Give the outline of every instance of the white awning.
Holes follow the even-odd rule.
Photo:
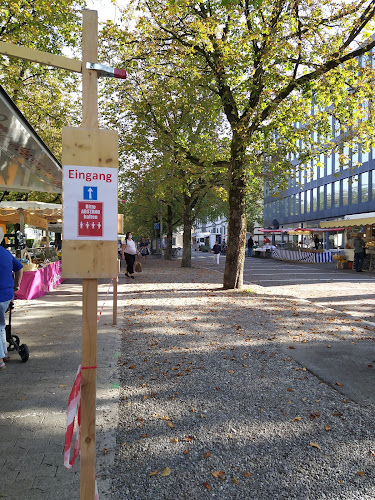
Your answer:
[[[58,222],[62,222],[62,204],[57,204],[45,203],[32,201],[28,202],[18,201],[5,201],[0,203],[0,223],[21,223],[19,224],[25,223],[31,226],[46,229],[48,229],[48,223]]]
[[[9,97],[0,85],[0,190],[7,191],[13,191],[28,192],[32,191],[58,193],[62,193],[62,169],[61,165]]]
[[[347,227],[370,225],[375,224],[375,217],[363,217],[365,218],[348,219],[344,219],[329,221],[320,222],[320,226],[323,228]]]

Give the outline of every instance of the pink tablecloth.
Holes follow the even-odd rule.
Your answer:
[[[34,299],[43,296],[54,288],[63,281],[61,277],[61,261],[53,262],[47,265],[47,266],[36,271],[25,271],[22,278],[20,290],[16,294],[16,298],[25,300]]]

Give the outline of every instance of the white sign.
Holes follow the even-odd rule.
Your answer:
[[[117,168],[78,166],[63,166],[63,238],[67,240],[117,240],[118,187]]]

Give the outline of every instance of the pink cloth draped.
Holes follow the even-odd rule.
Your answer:
[[[49,263],[47,266],[36,271],[26,271],[23,273],[20,290],[16,292],[16,298],[26,300],[34,299],[43,296],[54,288],[63,281],[61,277],[61,261]]]

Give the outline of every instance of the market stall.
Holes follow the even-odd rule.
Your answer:
[[[365,244],[365,248],[366,256],[363,265],[363,269],[371,272],[375,272],[375,216],[369,216],[365,217],[354,217],[333,221],[325,221],[320,223],[323,228],[329,228],[335,224],[339,224],[345,228],[346,234],[345,254],[337,257],[337,267],[344,269],[344,268],[353,269],[354,255],[353,241],[358,233],[362,233]]]
[[[40,297],[46,294],[62,282],[61,275],[61,262],[57,253],[54,249],[49,248],[48,238],[46,236],[44,246],[38,246],[21,250],[19,256],[24,266],[24,271],[20,289],[15,296],[20,299],[32,299]],[[31,226],[44,229],[48,233],[48,224],[61,223],[62,213],[62,207],[58,204],[52,204],[37,202],[0,202],[0,224],[19,224],[21,230],[23,233],[25,223]]]

